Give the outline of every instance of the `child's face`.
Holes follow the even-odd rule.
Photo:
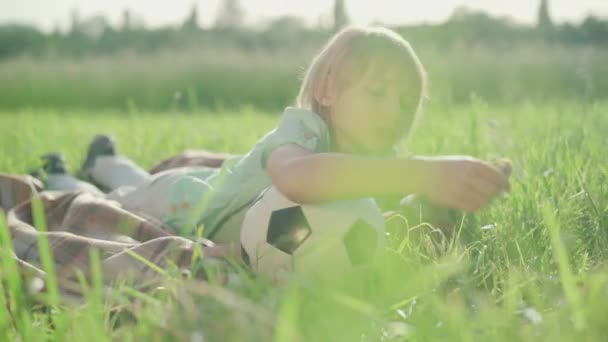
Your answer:
[[[416,79],[415,75],[403,75],[397,72],[391,72],[390,68],[379,68],[372,66],[359,82],[346,87],[335,96],[330,113],[336,148],[340,152],[373,155],[389,155],[397,142],[409,129],[412,124],[418,101],[419,92],[412,84],[412,79]]]

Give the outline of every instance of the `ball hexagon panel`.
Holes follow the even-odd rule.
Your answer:
[[[378,239],[378,232],[368,223],[364,220],[358,219],[352,226],[343,238],[343,242],[348,256],[352,265],[356,266],[364,264],[370,261],[374,257],[376,250]]]
[[[300,206],[295,206],[273,211],[270,218],[267,235],[267,242],[278,249],[292,256],[297,249],[312,233],[310,226]]]

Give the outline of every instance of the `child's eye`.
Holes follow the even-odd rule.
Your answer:
[[[382,89],[369,89],[368,92],[371,97],[376,98],[382,98],[385,94],[384,90]]]

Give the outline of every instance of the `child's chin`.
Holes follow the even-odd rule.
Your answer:
[[[389,148],[382,146],[384,147],[371,147],[367,149],[364,151],[359,152],[359,154],[363,155],[381,157],[386,156],[390,156],[392,151],[391,148]]]
[[[373,146],[369,148],[370,154],[381,156],[391,155],[393,150],[393,145],[391,144],[386,143],[382,142],[383,143],[378,143]]]
[[[344,152],[352,154],[360,155],[373,156],[379,156],[392,155],[393,145],[382,142],[376,141],[372,141],[374,142],[363,143],[358,146],[353,146],[349,150]]]

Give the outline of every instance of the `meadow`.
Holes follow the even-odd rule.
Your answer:
[[[32,295],[9,257],[3,229],[0,263],[0,333],[2,340],[40,341],[45,340],[105,340],[276,341],[540,341],[605,341],[607,319],[608,270],[605,265],[608,252],[608,131],[607,72],[601,60],[606,52],[589,50],[555,54],[543,65],[545,49],[516,53],[509,63],[498,63],[499,54],[462,50],[442,64],[441,55],[428,52],[433,95],[409,146],[402,153],[471,155],[485,159],[508,157],[514,162],[510,193],[474,215],[463,215],[454,240],[445,241],[447,252],[438,254],[429,239],[431,229],[422,222],[408,221],[398,215],[387,218],[389,246],[370,271],[346,273],[339,283],[312,283],[300,278],[279,289],[234,264],[228,284],[196,282],[168,273],[163,287],[148,293],[120,283],[103,299],[101,281],[94,276],[84,303],[62,303],[42,294]],[[280,59],[272,69],[279,75],[232,72],[225,81],[193,83],[189,96],[186,76],[195,81],[213,69],[213,79],[224,79],[220,68],[204,69],[196,57],[185,55],[181,63],[173,57],[157,57],[140,61],[131,56],[132,65],[104,60],[55,63],[22,59],[3,62],[0,67],[0,172],[25,173],[38,166],[40,155],[53,151],[64,152],[71,170],[77,170],[85,156],[87,144],[97,132],[114,134],[119,151],[145,166],[189,148],[244,153],[275,124],[281,109],[294,96],[299,64],[305,56],[292,60]],[[262,84],[233,103],[216,100],[238,92],[243,76]],[[174,101],[176,89],[185,89],[183,103]],[[250,65],[271,65],[261,57]]]
[[[295,97],[305,67],[322,43],[313,47],[305,46],[272,51],[231,48],[189,48],[166,50],[152,54],[129,52],[109,56],[59,57],[36,58],[24,57],[0,61],[0,109],[40,108],[73,109],[89,110],[108,109],[126,112],[142,110],[161,112],[168,111],[195,112],[202,109],[221,110],[249,106],[270,111],[279,111]],[[428,72],[431,85],[431,95],[435,102],[448,105],[469,102],[471,93],[475,93],[488,102],[507,104],[524,100],[543,101],[555,98],[579,101],[608,98],[608,70],[606,49],[587,46],[532,45],[523,43],[501,47],[467,44],[457,44],[449,48],[428,43],[415,46]]]
[[[126,340],[164,340],[171,337],[194,340],[225,341],[367,341],[388,340],[392,330],[404,332],[410,340],[570,340],[582,337],[586,340],[602,340],[607,312],[603,301],[608,290],[608,274],[603,266],[608,245],[608,176],[605,133],[608,128],[607,103],[548,102],[541,104],[490,105],[475,97],[468,105],[449,107],[430,104],[409,148],[415,154],[470,154],[485,158],[508,156],[514,164],[511,193],[478,214],[464,216],[457,241],[453,241],[446,255],[438,256],[427,242],[409,239],[406,232],[420,223],[403,221],[400,217],[390,217],[391,236],[385,259],[370,273],[348,275],[343,283],[318,285],[297,281],[287,288],[275,288],[241,270],[226,288],[209,287],[168,276],[165,290],[155,294],[143,293],[128,287],[119,287],[105,302],[92,290],[88,305],[51,307],[45,310],[27,305],[27,292],[20,293],[24,304],[10,314],[3,305],[0,312],[4,337],[30,341],[51,339]],[[64,152],[73,171],[79,167],[89,140],[96,132],[107,132],[116,136],[119,150],[145,166],[188,147],[242,153],[274,124],[277,115],[249,109],[222,113],[203,111],[189,114],[92,112],[24,111],[2,113],[1,170],[21,174],[36,165],[38,156],[51,150]],[[119,304],[126,306],[131,318],[118,318],[108,309]],[[18,280],[3,267],[4,286]],[[383,329],[391,321],[393,329]]]

